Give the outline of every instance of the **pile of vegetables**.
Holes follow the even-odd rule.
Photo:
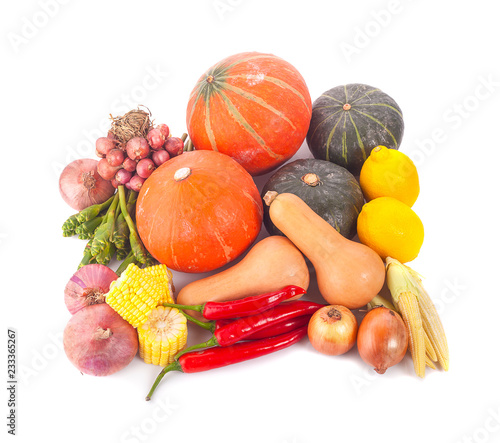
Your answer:
[[[113,257],[123,262],[117,273],[121,273],[129,263],[148,265],[156,264],[155,260],[143,245],[135,224],[136,204],[140,189],[145,181],[155,169],[171,158],[178,156],[186,150],[192,149],[189,143],[184,143],[188,134],[183,134],[180,138],[171,136],[169,128],[166,124],[153,125],[150,112],[138,109],[130,111],[123,116],[111,118],[111,127],[106,137],[101,137],[96,140],[96,155],[100,160],[91,159],[75,160],[66,166],[60,175],[59,188],[63,199],[74,209],[80,211],[68,218],[63,225],[63,235],[67,237],[76,235],[81,239],[88,240],[80,267],[91,263],[108,264]]]
[[[126,367],[138,353],[145,363],[164,366],[146,397],[148,401],[165,375],[171,371],[200,372],[256,358],[291,346],[307,335],[313,349],[332,359],[357,348],[361,359],[381,375],[404,359],[409,348],[416,375],[424,378],[426,367],[449,369],[449,352],[443,325],[418,273],[405,264],[417,256],[423,243],[423,225],[411,208],[419,193],[418,174],[411,160],[400,149],[404,127],[401,109],[391,97],[376,88],[361,84],[344,85],[328,90],[312,104],[304,80],[293,66],[271,54],[241,53],[220,61],[200,77],[189,99],[186,117],[189,136],[173,137],[167,124],[152,125],[151,114],[139,108],[113,120],[108,134],[96,140],[96,159],[80,159],[66,166],[60,178],[61,196],[76,212],[63,223],[63,234],[87,240],[83,258],[66,286],[64,300],[72,316],[64,332],[64,347],[70,361],[83,373],[104,377]],[[203,278],[194,279],[176,294],[171,270],[189,273],[216,271]],[[207,341],[186,347],[190,323],[213,333]],[[325,305],[306,300],[311,278],[315,278]],[[314,158],[288,161],[306,139]],[[276,170],[259,192],[252,176]],[[269,235],[254,243],[264,223]],[[393,301],[379,294],[386,283]],[[244,254],[241,261],[221,271],[217,270]]]

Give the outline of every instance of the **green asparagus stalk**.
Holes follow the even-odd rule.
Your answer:
[[[129,239],[131,248],[134,254],[138,261],[142,264],[146,263],[147,259],[147,251],[142,242],[138,234],[134,223],[128,211],[126,198],[124,186],[120,185],[118,187],[119,203],[120,201],[121,210],[123,214],[130,231]]]
[[[88,207],[79,212],[76,216],[78,222],[81,223],[91,220],[98,216],[101,212],[107,209],[112,203],[114,199],[115,195],[113,195],[106,201],[101,204],[96,204]]]

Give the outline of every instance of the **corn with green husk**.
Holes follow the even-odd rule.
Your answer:
[[[388,257],[386,261],[387,283],[394,302],[408,329],[410,341],[410,350],[416,374],[420,377],[424,377],[426,365],[435,369],[435,361],[439,363],[444,370],[448,370],[449,364],[449,355],[447,342],[443,327],[435,307],[424,288],[420,277],[414,270],[394,259]]]

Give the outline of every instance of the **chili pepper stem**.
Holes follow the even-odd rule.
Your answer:
[[[216,346],[220,345],[219,344],[215,336],[213,336],[208,340],[206,341],[186,348],[178,353],[174,356],[174,360],[177,361],[184,354],[198,349],[211,347]]]
[[[215,330],[216,324],[214,321],[204,322],[196,319],[188,314],[184,312],[181,313],[186,317],[186,319],[189,321],[213,333]],[[167,303],[163,303],[163,306],[168,307],[176,307],[176,305],[174,304]]]
[[[171,303],[164,303],[163,305],[166,307],[176,308],[180,310],[191,310],[202,313],[203,311],[203,305],[186,305]]]
[[[178,371],[182,372],[182,368],[179,362],[178,361],[174,361],[163,369],[157,377],[150,390],[145,399],[146,401],[150,401],[153,394],[156,388],[161,381],[164,376],[169,372],[174,371]]]

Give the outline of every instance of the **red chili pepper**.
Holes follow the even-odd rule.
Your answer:
[[[241,362],[269,354],[293,345],[301,339],[307,334],[307,326],[303,326],[290,332],[273,337],[247,342],[241,342],[225,348],[217,347],[184,354],[180,358],[164,368],[159,374],[146,398],[147,402],[151,396],[165,374],[171,371],[178,371],[186,373],[192,373],[205,371]]]
[[[306,293],[304,289],[294,285],[290,285],[279,291],[253,296],[246,297],[242,299],[223,302],[207,302],[201,305],[184,305],[164,303],[165,307],[172,307],[183,310],[191,310],[202,313],[203,317],[208,320],[214,320],[241,317],[252,315],[262,312],[277,305],[281,302]]]
[[[214,346],[230,346],[241,340],[245,339],[252,334],[279,323],[300,316],[312,314],[325,305],[312,302],[299,300],[281,304],[256,315],[240,318],[215,330],[212,337],[205,342],[190,347],[182,351],[176,355],[176,360],[185,353],[196,349]]]
[[[288,320],[283,321],[259,331],[257,331],[246,337],[245,340],[257,340],[271,337],[279,335],[290,332],[303,326],[308,325],[310,319],[313,314],[309,315],[304,315]]]
[[[312,314],[304,315],[277,323],[255,332],[245,338],[245,340],[256,340],[276,336],[291,331],[307,324],[311,318]],[[213,333],[216,330],[233,322],[236,319],[222,319],[214,321],[204,322],[198,320],[184,313],[188,320]]]

